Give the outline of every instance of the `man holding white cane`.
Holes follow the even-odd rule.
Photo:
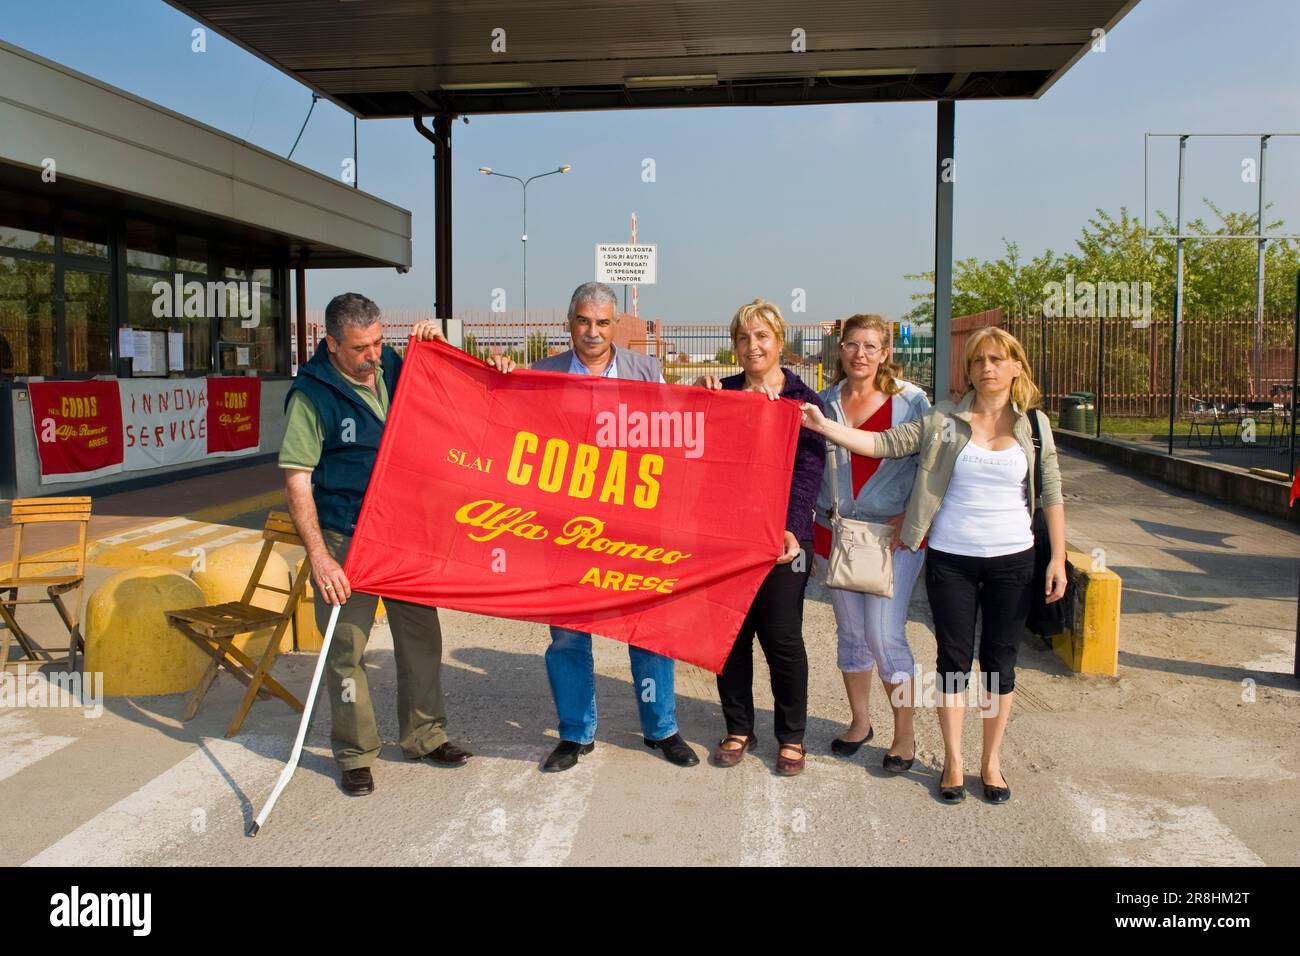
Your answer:
[[[354,292],[336,296],[325,309],[326,335],[312,359],[301,368],[286,400],[286,428],[278,463],[285,472],[289,508],[310,559],[317,590],[316,625],[325,633],[333,606],[341,605],[325,668],[331,709],[331,741],[345,793],[364,796],[375,789],[370,768],[381,746],[362,659],[379,600],[372,594],[352,593],[343,569],[401,367],[401,358],[383,342],[379,308],[371,300]],[[386,599],[397,669],[400,748],[409,759],[426,758],[442,766],[462,766],[472,754],[449,741],[440,682],[441,632],[436,608]],[[444,339],[434,322],[420,322],[413,331],[417,340]]]

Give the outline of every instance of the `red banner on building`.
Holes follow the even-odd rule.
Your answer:
[[[208,387],[207,432],[207,449],[209,455],[237,455],[257,452],[259,445],[260,421],[260,379],[247,377],[212,377],[207,379]]]
[[[719,672],[760,583],[780,553],[800,416],[797,405],[753,394],[524,370],[504,375],[446,344],[411,342],[345,568],[353,589],[428,605],[568,627],[609,637]]]
[[[249,377],[214,377],[210,378],[67,381],[28,384],[42,483],[79,481],[123,471],[143,470],[218,457],[255,454],[260,448],[260,379]]]
[[[50,482],[79,480],[119,472],[123,469],[123,428],[117,381],[91,381],[30,383],[28,390],[42,480]]]

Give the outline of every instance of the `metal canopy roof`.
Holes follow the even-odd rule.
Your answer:
[[[475,114],[596,109],[1038,97],[1088,49],[1098,28],[1110,31],[1138,0],[821,0],[812,4],[781,0],[243,0],[167,0],[172,5],[362,118],[403,117],[419,113]],[[803,29],[807,52],[791,51]]]
[[[93,209],[150,217],[224,238],[230,245],[254,248],[278,261],[322,267],[411,266],[411,213],[187,117],[0,40],[0,191],[29,212],[42,210],[50,199],[71,200]],[[57,158],[57,179],[47,184],[40,179],[45,156]]]

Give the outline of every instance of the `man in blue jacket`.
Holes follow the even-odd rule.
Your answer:
[[[350,795],[369,794],[374,788],[370,766],[379,753],[381,744],[362,659],[379,600],[372,594],[352,593],[343,569],[401,368],[401,356],[384,344],[379,307],[365,296],[349,292],[332,298],[325,311],[326,335],[311,360],[301,368],[286,398],[286,428],[278,463],[285,473],[289,508],[310,560],[318,598],[315,603],[317,627],[325,631],[333,604],[342,605],[327,660],[326,677],[331,709],[331,740],[344,791]],[[440,677],[442,642],[437,608],[387,599],[385,604],[391,626],[398,683],[399,746],[409,759],[427,759],[444,766],[462,766],[472,755],[448,740]],[[421,322],[414,331],[419,340],[443,338],[433,322]]]
[[[532,370],[658,382],[664,382],[658,358],[614,346],[617,297],[606,284],[588,281],[575,290],[567,313],[573,349],[534,361]],[[597,724],[596,693],[591,634],[552,625],[545,660],[557,713],[560,742],[541,766],[544,772],[560,772],[574,767],[580,757],[593,751]],[[645,746],[661,751],[666,759],[675,765],[687,767],[698,764],[698,758],[680,735],[675,711],[674,660],[629,644],[630,663]],[[488,360],[498,371],[511,372],[516,364],[507,356],[497,355]]]

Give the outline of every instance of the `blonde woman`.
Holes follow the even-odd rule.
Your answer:
[[[832,753],[850,757],[875,735],[868,716],[873,671],[877,669],[893,713],[893,738],[882,762],[885,770],[901,774],[911,768],[915,754],[913,692],[916,666],[906,638],[906,622],[912,589],[924,563],[924,549],[902,547],[896,535],[894,543],[892,598],[836,588],[829,589],[837,627],[837,662],[842,674],[852,716],[846,732],[831,741]],[[842,323],[837,361],[831,385],[820,393],[827,419],[856,429],[881,433],[898,424],[923,420],[931,407],[922,389],[900,379],[901,369],[893,363],[889,328],[879,315],[853,315]],[[820,559],[829,558],[832,537],[829,514],[832,503],[831,469],[836,469],[837,511],[847,518],[892,524],[899,532],[917,470],[916,456],[884,461],[839,449],[827,459],[827,471],[816,506],[813,548]]]
[[[734,767],[756,743],[753,692],[753,642],[756,637],[768,662],[774,705],[774,728],[779,747],[775,769],[780,775],[793,776],[804,770],[808,693],[808,661],[802,631],[804,593],[809,574],[814,504],[822,479],[827,443],[808,429],[800,429],[784,523],[784,549],[759,588],[717,682],[727,734],[712,755],[715,766]],[[724,378],[701,377],[694,383],[709,388],[762,392],[771,400],[788,398],[819,410],[820,398],[796,374],[780,365],[787,327],[777,306],[757,298],[737,311],[730,326],[731,338],[742,373]]]
[[[939,714],[946,759],[940,781],[940,799],[951,804],[965,800],[965,781],[961,750],[963,710],[962,694],[973,663],[977,612],[982,614],[980,646],[983,740],[981,780],[986,800],[1000,804],[1011,797],[1000,763],[1000,750],[1013,701],[1016,655],[1030,604],[1035,555],[1031,519],[1035,508],[1043,508],[1052,549],[1043,594],[1049,604],[1065,594],[1065,518],[1057,458],[1049,422],[1036,408],[1040,400],[1022,344],[1003,329],[985,327],[967,341],[964,358],[966,392],[958,403],[939,402],[924,420],[906,423],[876,435],[827,420],[816,405],[804,404],[804,424],[858,454],[890,458],[919,454],[919,467],[902,526],[902,544],[914,549],[927,539],[926,583],[938,644],[938,674],[942,683]],[[1033,480],[1035,455],[1030,415],[1037,416],[1042,449],[1042,500],[1036,500]]]

